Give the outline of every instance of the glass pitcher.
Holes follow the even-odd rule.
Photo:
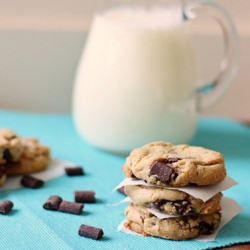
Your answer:
[[[199,113],[218,99],[232,80],[235,73],[237,62],[237,40],[235,28],[230,17],[224,9],[213,1],[201,0],[187,2],[175,0],[147,1],[112,0],[105,4],[101,10],[95,13],[87,41],[79,63],[73,94],[73,113],[75,125],[81,136],[93,145],[99,148],[117,153],[126,153],[135,148],[153,141],[167,141],[175,144],[188,143],[195,133]],[[207,8],[206,15],[215,19],[221,27],[224,40],[224,55],[221,62],[218,76],[212,82],[197,88],[197,68],[195,54],[190,32],[187,26],[188,21],[199,17],[197,10],[203,7]]]

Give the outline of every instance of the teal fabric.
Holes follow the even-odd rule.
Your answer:
[[[191,144],[207,147],[224,153],[228,175],[238,181],[239,185],[225,192],[225,196],[233,198],[241,205],[244,210],[222,229],[215,242],[198,242],[194,240],[181,242],[165,240],[157,238],[128,235],[117,231],[117,226],[124,218],[124,212],[125,204],[115,207],[107,206],[108,203],[116,203],[124,197],[118,192],[112,193],[112,189],[124,178],[121,169],[125,158],[109,154],[96,149],[81,140],[74,128],[72,117],[65,115],[54,115],[18,113],[1,110],[0,115],[0,127],[14,128],[21,136],[36,137],[43,143],[50,146],[54,157],[72,161],[79,165],[85,166],[86,176],[76,177],[63,176],[46,182],[43,188],[36,190],[22,188],[15,190],[8,190],[0,192],[0,199],[10,199],[15,205],[13,211],[5,216],[0,214],[0,249],[7,249],[127,249],[155,249],[188,249],[206,249],[224,246],[242,242],[250,242],[250,200],[249,196],[250,184],[250,129],[242,125],[232,121],[216,118],[204,118],[200,120],[197,133]],[[96,204],[86,204],[84,210],[81,216],[44,210],[41,205],[52,194],[60,195],[65,200],[73,201],[73,190],[95,190],[98,201]],[[105,236],[98,241],[78,236],[78,229],[81,223],[103,228]]]

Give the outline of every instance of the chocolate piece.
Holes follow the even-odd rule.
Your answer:
[[[203,221],[199,223],[199,227],[200,233],[201,235],[206,234],[212,234],[214,231],[214,226],[213,224],[209,224]]]
[[[84,171],[82,167],[67,167],[66,166],[65,171],[68,176],[73,176],[84,175]]]
[[[173,206],[174,206],[176,210],[179,215],[183,215],[187,209],[189,204],[187,201],[175,201],[174,203],[173,201]]]
[[[97,240],[99,240],[103,235],[104,234],[102,229],[100,228],[98,228],[90,226],[84,224],[83,223],[80,227],[78,232],[80,236],[82,236],[90,238]]]
[[[74,194],[75,202],[82,203],[94,203],[96,201],[95,196],[95,192],[93,191],[88,190],[86,191],[74,191]]]
[[[163,210],[164,212],[164,208],[163,208],[165,204],[169,204],[169,205],[174,207],[176,210],[177,214],[182,215],[186,215],[192,213],[192,212],[187,211],[188,205],[189,207],[189,202],[184,200],[174,201],[164,200],[162,200],[158,202],[152,202],[147,204],[146,206],[150,208],[156,209],[162,212]]]
[[[11,154],[9,150],[10,149],[5,149],[3,152],[3,158],[8,162],[12,161],[12,159],[13,159]]]
[[[59,206],[59,207],[58,211],[74,214],[79,214],[77,215],[81,214],[83,207],[84,207],[83,204],[81,204],[73,202],[66,201],[62,201]]]
[[[170,182],[171,178],[171,176],[174,172],[174,171],[169,165],[164,162],[158,161],[155,161],[151,167],[150,171],[149,176],[156,176],[157,180],[161,181],[163,183],[168,184]]]
[[[137,180],[137,178],[130,169],[130,177],[132,178],[136,178]]]
[[[44,185],[44,181],[42,180],[29,175],[24,175],[21,180],[21,184],[25,187],[31,188],[35,189],[40,187]]]
[[[11,210],[13,206],[13,203],[11,201],[7,200],[4,200],[0,202],[0,214],[8,214]]]
[[[123,187],[121,187],[118,189],[117,190],[118,192],[124,195],[126,195],[124,188],[125,189],[124,185]]]
[[[60,203],[62,202],[62,198],[58,196],[54,195],[53,195],[49,197],[43,205],[43,208],[49,210],[58,210],[59,208]]]
[[[171,158],[167,158],[165,162],[170,164],[180,161],[178,160],[183,160],[181,158],[175,157],[169,157]]]

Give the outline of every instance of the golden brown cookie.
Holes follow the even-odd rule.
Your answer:
[[[50,159],[50,155],[49,148],[39,143],[37,139],[31,138],[21,138],[21,142],[24,147],[24,150],[18,162],[12,163],[7,163],[5,164],[6,170],[7,175],[20,175],[33,173],[41,171],[45,169],[49,164]]]
[[[8,129],[0,128],[0,165],[5,163],[8,162],[13,162],[18,161],[23,150],[23,146],[20,139],[15,133],[14,131]]]
[[[177,217],[173,218],[160,219],[155,216],[149,212],[145,207],[137,206],[131,203],[126,207],[125,214],[128,221],[123,225],[126,227],[138,233],[146,236],[150,235],[163,238],[174,240],[183,240],[196,238],[201,235],[212,234],[218,227],[220,223],[221,217],[220,213],[216,213],[204,215],[186,216]]]
[[[162,188],[160,187],[152,187],[144,186],[132,185],[130,186],[125,186],[124,190],[127,196],[131,198],[132,202],[137,205],[142,206],[163,212],[168,214],[175,215],[205,214],[209,214],[221,211],[220,201],[222,197],[222,193],[218,193],[209,200],[205,202],[186,193],[178,190]]]
[[[133,150],[127,158],[123,168],[124,174],[128,177],[133,177],[144,180],[148,183],[163,186],[186,186],[194,184],[200,186],[216,184],[225,178],[226,174],[223,155],[218,152],[200,147],[185,145],[175,145],[165,142],[154,142]]]

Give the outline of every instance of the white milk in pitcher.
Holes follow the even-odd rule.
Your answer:
[[[74,90],[73,103],[73,109],[76,126],[81,135],[91,144],[104,149],[117,152],[127,152],[134,148],[152,141],[163,140],[175,143],[183,143],[188,142],[194,133],[196,121],[195,98],[196,70],[192,45],[183,22],[180,8],[155,8],[151,9],[123,7],[110,10],[97,15],[94,18],[91,30],[80,62]]]

